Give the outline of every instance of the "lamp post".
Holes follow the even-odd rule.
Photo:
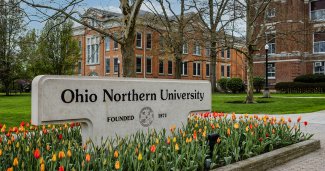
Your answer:
[[[120,60],[118,59],[117,63],[118,61],[118,77],[120,77]]]
[[[263,94],[264,99],[265,98],[269,98],[270,96],[270,94],[268,84],[268,54],[269,46],[267,43],[265,46],[266,59],[265,68],[265,86]]]

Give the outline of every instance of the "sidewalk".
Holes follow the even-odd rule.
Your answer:
[[[324,171],[325,169],[325,110],[323,111],[316,112],[312,113],[295,115],[275,115],[278,119],[282,116],[286,118],[291,117],[292,121],[296,121],[299,116],[302,116],[302,121],[307,121],[308,123],[307,127],[303,126],[303,123],[300,129],[304,132],[306,132],[314,134],[315,135],[311,138],[314,139],[319,139],[321,142],[321,149],[309,154],[296,159],[292,160],[289,162],[271,169],[269,170],[272,171]]]

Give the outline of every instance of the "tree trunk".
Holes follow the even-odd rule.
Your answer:
[[[211,92],[214,93],[217,91],[216,84],[216,60],[217,56],[216,51],[216,47],[215,34],[211,33],[211,44],[210,42],[211,46],[210,48],[211,53],[210,56],[211,60],[210,65],[210,69],[211,77],[210,75],[211,88]]]
[[[124,44],[121,44],[122,61],[123,69],[123,77],[136,77],[135,66],[135,59],[134,48],[133,47],[135,36],[133,35],[127,38]],[[145,72],[144,70],[143,72]]]
[[[181,75],[182,61],[182,49],[183,45],[180,46],[179,44],[176,48],[175,52],[174,56],[175,54],[175,78],[177,79],[181,79]]]
[[[249,52],[248,56],[247,57],[247,92],[246,101],[244,102],[249,103],[255,103],[253,95],[253,89],[254,91],[253,82],[253,57],[252,53]],[[252,47],[249,47],[249,51],[251,48]]]

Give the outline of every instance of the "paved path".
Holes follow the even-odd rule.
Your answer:
[[[277,117],[279,117],[283,116],[286,118],[291,117],[292,121],[296,121],[299,116],[302,116],[302,121],[307,121],[308,123],[307,127],[301,126],[302,131],[314,134],[313,139],[319,139],[321,142],[321,149],[309,154],[290,161],[290,162],[284,164],[271,169],[269,170],[272,171],[325,171],[325,110],[321,111],[312,113],[297,115],[277,115]]]

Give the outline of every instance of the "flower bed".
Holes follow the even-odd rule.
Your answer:
[[[192,114],[188,120],[188,124],[181,129],[176,129],[172,126],[170,130],[158,132],[152,130],[147,133],[140,132],[129,137],[123,138],[118,137],[111,139],[103,140],[102,146],[98,147],[94,147],[91,142],[87,143],[84,147],[81,143],[80,126],[76,123],[62,125],[32,126],[28,123],[23,123],[18,127],[10,128],[0,125],[1,129],[0,140],[0,170],[115,170],[203,170],[205,166],[205,161],[208,156],[210,148],[207,143],[207,136],[213,133],[217,133],[221,136],[216,140],[212,158],[212,167],[217,167],[225,165],[263,153],[308,139],[313,135],[311,135],[300,132],[301,118],[298,119],[297,123],[291,123],[290,117],[287,121],[282,118],[278,120],[274,117],[265,116],[261,117],[249,115],[243,115],[237,118],[234,114],[230,115],[219,113],[205,113],[203,114]],[[308,122],[301,122],[306,126]]]

